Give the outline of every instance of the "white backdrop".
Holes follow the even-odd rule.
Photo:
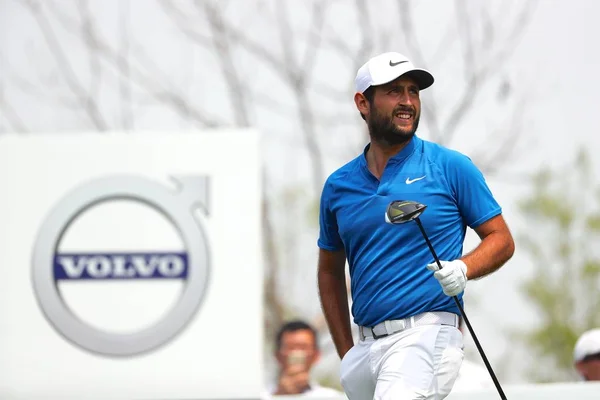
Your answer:
[[[503,385],[503,390],[508,400],[594,400],[600,398],[600,382],[582,382],[578,383],[563,383],[541,384],[511,385]],[[460,391],[453,392],[444,400],[499,400],[500,396],[494,387],[494,389],[482,390]],[[280,399],[291,400],[301,400],[306,398],[301,396],[281,396]],[[341,395],[340,397],[324,398],[313,398],[313,400],[343,400],[347,398]]]
[[[3,135],[0,139],[0,343],[0,398],[135,398],[139,399],[180,398],[258,398],[263,385],[262,281],[260,217],[260,169],[259,134],[250,130],[199,132]],[[104,177],[119,177],[124,174],[149,180],[189,209],[179,210],[204,229],[209,251],[208,277],[204,293],[191,293],[201,299],[188,324],[164,345],[137,354],[117,357],[91,351],[68,340],[51,324],[38,303],[33,282],[33,249],[42,224],[53,208],[65,201],[74,188]],[[58,291],[73,318],[92,329],[112,335],[128,335],[152,326],[170,314],[190,279],[78,280],[58,281]],[[113,201],[99,204],[86,210],[64,231],[57,252],[115,252],[186,251],[185,242],[173,223],[155,210],[136,201]],[[205,199],[193,183],[207,178]],[[194,200],[199,207],[192,210]]]

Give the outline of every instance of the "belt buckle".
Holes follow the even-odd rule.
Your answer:
[[[374,339],[376,340],[384,337],[389,336],[388,332],[382,335],[377,335],[374,331],[374,327],[371,327],[370,329]]]

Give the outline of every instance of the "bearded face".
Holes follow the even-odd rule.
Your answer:
[[[377,142],[385,146],[392,146],[408,142],[414,135],[418,127],[420,118],[420,106],[419,89],[416,83],[411,79],[407,77],[401,77],[387,84],[375,87],[373,97],[369,103],[369,112],[366,119],[372,140]]]
[[[414,136],[419,124],[420,115],[414,107],[400,105],[391,112],[386,113],[378,109],[374,106],[371,106],[371,112],[367,121],[370,133],[373,140],[387,146],[391,146],[406,143]]]

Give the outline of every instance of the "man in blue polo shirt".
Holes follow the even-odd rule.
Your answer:
[[[457,295],[461,301],[467,281],[480,278],[500,268],[514,253],[514,242],[497,203],[478,168],[465,155],[415,136],[421,112],[419,92],[433,84],[434,78],[428,71],[416,68],[403,54],[385,53],[372,58],[359,69],[356,78],[355,105],[368,126],[370,141],[363,153],[331,174],[325,184],[321,195],[318,282],[322,307],[341,361],[341,381],[349,400],[384,399],[443,399],[448,395],[458,374],[464,356],[462,335],[458,329],[458,310],[451,296]],[[421,220],[444,267],[439,271],[416,224],[390,225],[385,222],[385,209],[393,200],[413,200],[428,206]],[[359,329],[360,340],[355,345],[352,337],[345,279],[346,259],[351,273],[352,314]],[[472,252],[463,256],[463,244],[467,226],[475,231],[482,240]]]

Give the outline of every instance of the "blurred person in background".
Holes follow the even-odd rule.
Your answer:
[[[485,366],[469,360],[465,358],[462,363],[458,376],[454,384],[453,391],[457,392],[462,391],[477,390],[493,388],[495,387],[491,377]],[[459,329],[463,335],[465,334],[464,327],[464,322],[462,317],[459,317]]]
[[[299,320],[295,320],[286,323],[282,326],[276,336],[275,355],[278,365],[277,381],[269,388],[267,394],[262,398],[267,398],[274,395],[300,395],[309,397],[330,398],[339,398],[343,394],[331,388],[327,388],[319,385],[311,379],[311,369],[319,360],[321,355],[318,344],[318,336],[316,330],[306,322]]]
[[[578,340],[574,348],[574,364],[577,372],[584,381],[600,381],[600,328],[596,328],[583,333]]]

